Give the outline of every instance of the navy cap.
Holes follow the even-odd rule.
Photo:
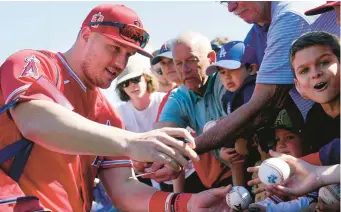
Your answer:
[[[209,66],[206,71],[206,75],[211,75],[217,71],[218,71],[218,67],[229,69],[237,69],[246,64],[246,63],[253,64],[258,64],[256,53],[255,49],[248,45],[246,47],[245,44],[241,41],[232,41],[223,45],[217,55],[217,61]]]
[[[154,57],[151,63],[153,65],[154,65],[160,62],[161,58],[161,57],[170,58],[168,59],[173,59],[172,55],[172,51],[171,51],[173,40],[169,40],[165,42],[161,47],[159,51],[159,54]]]

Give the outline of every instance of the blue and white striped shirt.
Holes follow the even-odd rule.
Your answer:
[[[265,50],[265,54],[259,70],[257,74],[257,83],[266,84],[293,84],[293,75],[290,68],[289,57],[289,50],[293,41],[299,38],[304,33],[312,31],[325,31],[340,36],[340,29],[336,22],[337,16],[336,12],[334,10],[321,15],[309,16],[305,16],[304,12],[309,9],[313,8],[322,3],[318,2],[274,2],[273,0],[271,7],[271,15],[272,19],[267,36],[267,46]]]
[[[271,14],[272,20],[267,35],[267,40],[262,42],[266,42],[266,47],[263,59],[259,70],[257,74],[257,78],[256,83],[263,84],[293,84],[293,75],[291,71],[289,59],[289,50],[293,41],[297,39],[304,33],[312,31],[326,31],[340,37],[340,29],[336,22],[337,16],[336,12],[334,10],[321,15],[309,16],[305,16],[304,12],[321,4],[320,2],[274,2],[273,0],[271,7]],[[289,93],[305,119],[307,113],[314,102],[303,99],[294,87]]]

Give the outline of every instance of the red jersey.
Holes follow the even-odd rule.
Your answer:
[[[32,86],[39,77],[43,76],[53,84],[56,82],[56,75],[53,70],[56,66],[59,71],[58,80],[61,94],[65,96],[73,108],[73,111],[91,120],[102,124],[111,125],[119,128],[123,128],[123,124],[118,114],[112,107],[108,101],[98,88],[91,90],[87,89],[86,87],[69,66],[61,53],[41,52],[30,50],[22,50],[10,56],[3,64],[0,68],[0,105],[3,105],[20,96],[19,101],[42,100],[57,102],[55,96],[38,85]],[[95,156],[69,155],[59,153],[51,151],[37,144],[35,144],[20,179],[18,183],[25,194],[35,196],[39,198],[43,206],[54,211],[90,211],[93,198],[93,193],[94,179],[97,173],[97,167],[90,165],[95,161]],[[14,122],[6,114],[0,115],[0,149],[16,141],[21,138],[20,132]],[[0,166],[0,167],[7,172],[12,162],[8,161]],[[109,160],[117,159],[130,160],[126,157],[116,157]]]

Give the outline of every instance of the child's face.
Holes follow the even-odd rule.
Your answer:
[[[318,103],[323,104],[333,101],[339,94],[340,90],[340,64],[335,54],[331,51],[329,47],[324,45],[318,45],[306,48],[297,52],[293,60],[292,64],[296,75],[296,79],[294,79],[296,88],[301,94],[306,96],[310,99]]]
[[[277,142],[276,147],[276,151],[281,153],[290,155],[295,157],[299,157],[303,156],[302,154],[301,139],[298,135],[288,130],[282,129],[276,129],[276,140]]]
[[[226,90],[231,91],[229,92],[234,92],[241,87],[244,81],[249,75],[248,71],[246,70],[245,66],[239,67],[241,68],[230,70],[232,69],[220,68],[219,66],[220,79],[222,83]]]

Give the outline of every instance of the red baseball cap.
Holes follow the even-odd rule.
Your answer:
[[[340,1],[327,1],[326,3],[318,7],[312,9],[305,12],[305,15],[309,16],[314,15],[315,15],[327,12],[334,9],[333,7],[336,6],[340,6]]]
[[[148,57],[153,58],[153,55],[143,49],[147,44],[149,39],[149,35],[147,31],[143,27],[142,22],[138,16],[135,11],[123,5],[111,4],[102,4],[91,10],[91,11],[85,19],[82,24],[81,28],[86,27],[90,27],[91,31],[100,33],[105,36],[109,38],[114,40],[119,43],[136,49],[138,53]]]

